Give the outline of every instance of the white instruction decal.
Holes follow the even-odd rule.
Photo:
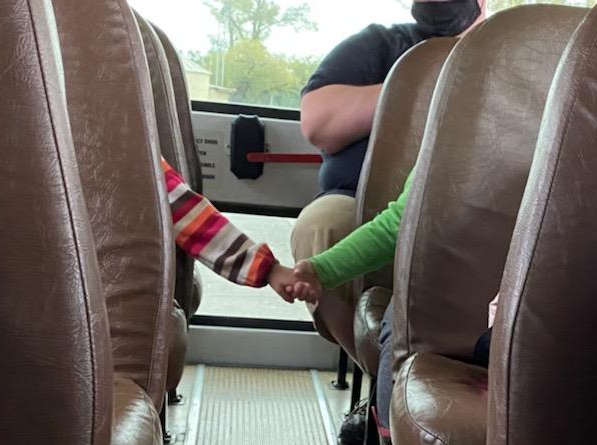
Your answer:
[[[210,131],[202,131],[196,141],[199,152],[202,171],[203,180],[211,188],[217,189],[222,186],[222,174],[224,166],[228,161],[228,157],[224,149],[224,135],[222,132]]]

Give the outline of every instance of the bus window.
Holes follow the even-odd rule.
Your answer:
[[[131,4],[143,15],[165,30],[179,50],[184,61],[190,93],[193,100],[236,103],[281,108],[298,108],[301,90],[310,75],[321,60],[337,43],[371,23],[390,23],[411,21],[408,4],[392,0],[373,0],[364,8],[362,2],[335,0],[320,1],[282,0],[267,1],[211,0],[181,0],[174,3],[157,0],[132,0]],[[336,19],[341,8],[342,20]]]
[[[145,17],[162,28],[173,41],[183,59],[191,99],[197,101],[244,104],[280,108],[298,108],[301,90],[310,75],[321,60],[337,43],[371,23],[389,24],[413,21],[408,0],[370,0],[364,8],[364,2],[337,0],[272,0],[268,1],[216,0],[179,0],[175,2],[165,2],[161,0],[130,0],[131,5]],[[517,5],[535,3],[535,0],[487,0],[489,14]],[[595,5],[595,0],[553,0],[544,2],[588,7]],[[337,20],[340,8],[343,20]]]

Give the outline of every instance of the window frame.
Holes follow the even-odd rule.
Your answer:
[[[300,110],[291,108],[270,107],[235,103],[216,102],[192,100],[191,103],[193,112],[206,112],[218,114],[238,115],[241,114],[256,115],[261,118],[265,118],[295,121],[300,122]]]

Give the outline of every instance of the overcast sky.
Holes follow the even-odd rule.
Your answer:
[[[279,4],[284,7],[300,4],[304,1],[311,5],[312,19],[320,26],[317,32],[304,32],[297,34],[293,29],[283,29],[275,31],[266,43],[271,52],[303,56],[310,55],[323,56],[340,41],[371,23],[388,24],[412,21],[409,10],[401,6],[398,0],[278,0]],[[147,18],[162,28],[170,37],[178,48],[184,51],[195,49],[205,53],[210,46],[208,36],[217,34],[217,23],[200,0],[129,0],[129,3]]]

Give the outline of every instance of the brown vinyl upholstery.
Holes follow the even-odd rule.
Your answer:
[[[136,14],[144,44],[149,66],[152,83],[160,143],[161,153],[171,166],[180,173],[184,180],[196,191],[200,191],[201,180],[197,178],[196,171],[197,155],[195,150],[187,150],[185,141],[189,137],[183,137],[182,128],[188,128],[180,123],[175,90],[171,73],[172,69],[162,43],[167,37],[162,34],[162,39],[158,38],[155,28],[142,17]],[[194,282],[193,277],[195,260],[177,249],[177,271],[175,291],[175,298],[185,313],[188,319],[196,312],[200,302],[200,282]],[[191,127],[191,140],[194,148],[194,141]],[[189,153],[195,153],[193,159],[189,158]],[[195,280],[199,280],[198,273]],[[182,88],[187,88],[185,83]]]
[[[168,163],[188,182],[189,178],[189,168],[182,142],[176,107],[168,63],[160,41],[149,23],[139,14],[135,13],[143,41],[151,78],[156,117],[161,153]],[[170,337],[170,344],[168,365],[168,373],[166,386],[169,391],[178,385],[184,369],[184,362],[186,347],[186,317],[190,318],[196,310],[198,305],[193,302],[193,277],[195,260],[177,246],[176,251],[176,261],[175,302],[173,307]]]
[[[484,403],[463,405],[456,402],[469,398],[472,390],[480,392],[479,377],[469,378],[469,368],[457,363],[439,366],[436,359],[427,357],[431,353],[465,361],[471,359],[475,341],[487,327],[487,306],[498,291],[511,237],[531,162],[546,98],[556,67],[571,34],[586,13],[587,9],[548,5],[529,5],[510,9],[493,16],[470,33],[455,47],[444,67],[434,95],[398,244],[395,283],[394,343],[397,375],[392,404],[392,439],[397,444],[485,444],[484,416],[479,416],[478,409],[486,409]]]
[[[122,378],[116,377],[114,381],[114,422],[112,434],[112,444],[116,445],[143,444],[161,445],[163,443],[160,423],[155,420],[156,413],[151,401],[145,391],[131,380]]]
[[[381,324],[386,310],[391,301],[392,295],[392,291],[387,288],[379,286],[375,286],[364,291],[357,303],[357,305],[354,316],[354,327],[355,343],[359,367],[370,376],[377,377],[379,358],[381,352],[382,346],[379,341],[381,330]]]
[[[0,58],[2,65],[0,76],[0,123],[0,148],[2,152],[0,198],[0,350],[3,359],[0,375],[3,391],[0,400],[0,435],[2,443],[26,445],[46,444],[79,445],[83,444],[106,445],[110,443],[110,425],[112,414],[112,374],[110,341],[91,229],[79,179],[64,97],[64,83],[61,74],[59,45],[50,2],[41,0],[5,0],[0,3]]]
[[[597,291],[595,268],[597,261],[597,194],[597,10],[593,9],[572,38],[559,66],[549,96],[537,144],[537,149],[513,238],[500,291],[500,302],[493,335],[490,363],[490,397],[488,445],[516,445],[537,444],[548,445],[597,443],[597,431],[593,428],[597,419],[595,377],[597,373],[597,356],[594,351],[597,334],[595,298]]]
[[[176,389],[182,378],[184,371],[187,347],[187,320],[182,310],[174,300],[171,317],[169,324],[168,341],[168,366],[166,378],[166,390],[169,391]]]
[[[356,227],[372,219],[400,194],[406,179],[416,160],[434,87],[444,62],[457,40],[453,38],[435,38],[423,42],[411,49],[398,60],[386,79],[381,95],[371,136],[371,140],[363,166],[356,197]],[[389,267],[367,275],[356,283],[356,295],[360,295],[354,315],[354,333],[357,359],[364,371],[371,375],[376,375],[380,346],[378,342],[381,319],[390,300],[384,290],[362,293],[373,286],[380,286],[388,289],[392,288],[393,267]]]
[[[176,105],[181,136],[187,161],[189,166],[189,183],[194,191],[201,193],[203,189],[202,178],[202,172],[199,152],[195,142],[191,113],[191,102],[189,97],[184,67],[181,58],[168,37],[161,29],[154,24],[151,24],[162,44],[168,62]],[[187,314],[193,315],[201,303],[202,293],[201,275],[195,270],[192,290],[193,296],[190,300],[193,304],[189,307],[183,308]]]
[[[114,401],[113,444],[156,444],[161,442],[158,414],[164,395],[168,358],[168,326],[171,320],[174,280],[174,246],[171,217],[159,161],[159,148],[150,78],[141,37],[132,12],[124,0],[53,0],[63,56],[69,114],[81,179],[97,247],[99,264],[110,326],[115,379],[118,383]],[[159,433],[136,436],[134,431],[150,431]]]
[[[135,11],[135,15],[143,41],[149,69],[152,86],[160,146],[162,155],[173,168],[178,171],[183,179],[190,184],[190,175],[178,119],[172,81],[166,56],[160,40],[151,25],[139,14]]]
[[[169,100],[155,98],[157,112],[163,106],[168,108],[168,113],[173,117],[167,122],[171,122],[177,126],[171,130],[174,137],[170,139],[177,145],[176,151],[170,142],[171,148],[162,146],[162,153],[168,161],[172,160],[172,166],[185,163],[186,167],[182,167],[183,177],[193,190],[202,193],[201,168],[198,151],[195,144],[190,111],[190,102],[188,97],[186,81],[183,65],[174,47],[164,32],[152,24],[148,23],[153,32],[149,33],[142,32],[144,40],[151,36],[152,45],[155,49],[153,58],[148,54],[153,84],[155,84],[152,66],[152,59],[159,59],[162,75],[156,71],[156,76],[164,81],[164,89],[162,95],[168,94]],[[189,319],[196,313],[201,301],[201,278],[198,272],[193,271],[196,262],[192,261],[193,268],[189,267],[181,255],[177,254],[177,270],[183,268],[189,271],[179,277],[178,274],[175,290],[175,297]],[[158,113],[158,127],[161,139],[168,131],[163,131],[160,121],[160,113]],[[192,278],[187,278],[186,273],[190,274]]]
[[[487,372],[485,368],[469,365],[463,362],[435,354],[417,353],[407,359],[402,367],[399,381],[405,384],[396,385],[394,391],[395,397],[400,399],[408,409],[399,425],[393,424],[393,443],[409,445],[414,444],[426,444],[485,445],[487,414]]]
[[[195,141],[191,116],[191,106],[183,63],[168,36],[155,24],[151,24],[161,43],[165,53],[169,68],[180,128],[180,132],[186,158],[190,166],[188,170],[189,176],[189,183],[195,191],[202,193],[202,185],[201,166],[199,154]]]

